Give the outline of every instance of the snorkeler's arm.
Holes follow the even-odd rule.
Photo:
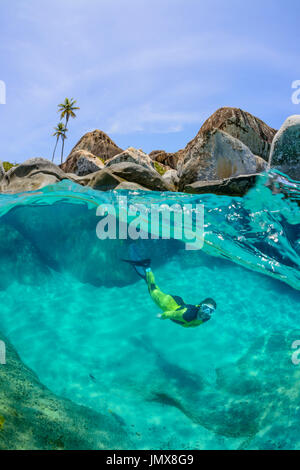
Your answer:
[[[173,320],[182,321],[182,317],[186,309],[179,309],[181,310],[177,310],[165,311],[158,317],[164,320],[167,319]]]

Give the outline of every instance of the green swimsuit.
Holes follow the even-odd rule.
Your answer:
[[[166,294],[162,292],[156,284],[154,275],[151,270],[146,270],[146,280],[149,292],[151,297],[158,307],[163,311],[161,319],[169,319],[176,323],[177,323],[186,328],[193,327],[197,327],[209,319],[209,318],[198,319],[199,306],[185,304],[183,300],[179,297]]]

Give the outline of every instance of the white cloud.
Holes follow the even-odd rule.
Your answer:
[[[159,133],[172,133],[181,132],[185,124],[195,123],[199,124],[203,118],[202,113],[192,112],[168,112],[153,110],[149,104],[146,104],[136,108],[127,108],[117,112],[115,116],[111,120],[106,131],[110,134],[124,134],[136,132]]]

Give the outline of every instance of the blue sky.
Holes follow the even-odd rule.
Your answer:
[[[300,0],[257,1],[225,0],[71,0],[0,0],[0,80],[5,81],[7,89],[6,105],[0,105],[0,159],[19,162],[36,156],[51,157],[54,144],[53,128],[59,121],[57,106],[66,96],[76,98],[81,109],[76,120],[71,120],[66,145],[66,154],[85,132],[97,128],[106,131],[120,147],[125,148],[131,145],[149,152],[154,149],[177,150],[193,138],[206,118],[221,106],[236,106],[253,113],[275,128],[279,127],[288,115],[300,113],[300,105],[293,105],[291,83],[300,79],[300,34],[299,30]]]

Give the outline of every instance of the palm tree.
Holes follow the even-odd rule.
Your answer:
[[[61,138],[63,141],[64,143],[64,140],[66,137],[67,128],[65,126],[61,121],[54,129],[55,131],[56,132],[52,135],[56,137],[56,142],[53,154],[52,161],[53,163],[55,155],[55,154],[59,139]]]
[[[72,98],[72,99],[65,98],[64,102],[58,105],[58,110],[61,114],[61,119],[66,118],[65,126],[67,130],[68,122],[70,117],[75,118],[76,118],[76,115],[74,111],[78,110],[81,108],[75,106],[76,102],[77,101]],[[63,160],[64,144],[64,140],[63,138],[62,153],[62,158]]]

